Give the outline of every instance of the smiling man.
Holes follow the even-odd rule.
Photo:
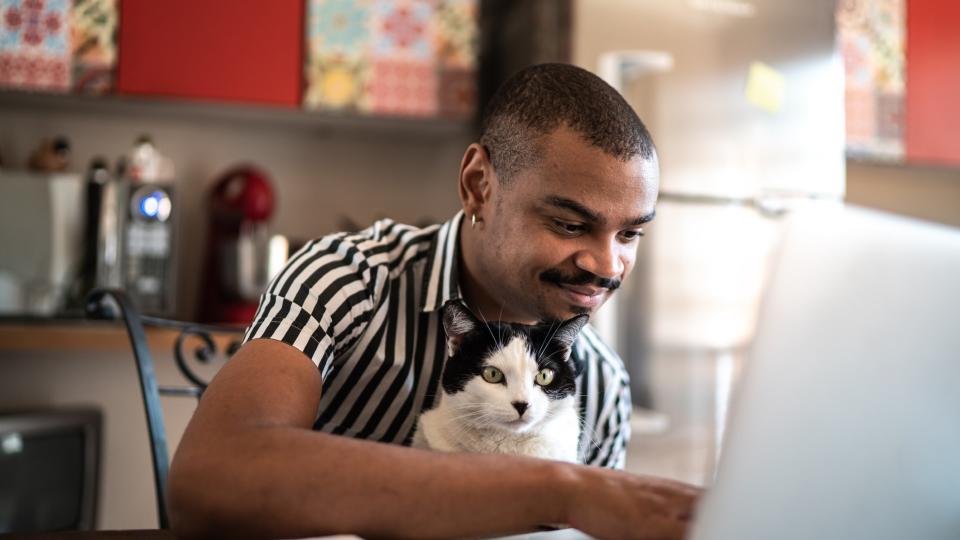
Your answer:
[[[440,309],[450,299],[461,298],[479,316],[528,323],[594,313],[630,273],[645,224],[653,219],[659,179],[656,151],[644,124],[617,92],[591,73],[569,65],[547,64],[524,69],[504,84],[486,110],[480,141],[466,148],[457,182],[463,210],[446,224],[420,229],[384,220],[357,234],[340,233],[314,240],[298,252],[268,287],[241,349],[212,382],[183,437],[171,468],[169,504],[174,528],[182,535],[293,537],[346,532],[375,537],[435,538],[494,535],[530,530],[543,523],[566,523],[601,538],[681,538],[699,490],[676,482],[622,473],[631,411],[628,377],[622,361],[587,326],[575,343],[572,356],[584,369],[577,382],[582,429],[578,465],[509,456],[444,454],[409,448],[419,414],[433,406],[446,355]]]

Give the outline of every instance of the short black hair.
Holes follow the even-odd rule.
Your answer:
[[[587,70],[569,64],[547,63],[527,67],[513,75],[496,91],[486,108],[481,124],[480,144],[484,147],[501,182],[508,182],[517,173],[535,164],[541,155],[538,145],[540,139],[563,125],[575,131],[592,145],[625,162],[639,155],[643,160],[653,157],[655,149],[652,137],[637,114],[616,90],[600,78]]]

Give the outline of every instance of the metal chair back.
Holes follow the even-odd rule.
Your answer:
[[[178,321],[142,315],[123,291],[112,289],[96,289],[88,295],[85,309],[88,318],[104,320],[121,319],[127,330],[136,365],[150,439],[157,504],[159,527],[163,529],[170,528],[165,506],[166,486],[169,463],[169,453],[165,434],[163,413],[160,402],[160,395],[192,396],[200,400],[208,382],[194,371],[186,360],[184,349],[187,338],[194,336],[202,340],[202,345],[193,350],[194,359],[201,363],[208,363],[220,353],[212,335],[217,334],[236,334],[238,338],[230,343],[225,352],[228,358],[237,351],[244,328],[234,326],[217,326]],[[153,360],[147,341],[145,326],[173,329],[180,332],[175,342],[174,356],[177,368],[190,385],[175,387],[158,386]]]

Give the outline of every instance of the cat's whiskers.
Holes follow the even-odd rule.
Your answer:
[[[539,361],[540,357],[545,349],[551,338],[547,337],[541,344],[535,359]],[[551,321],[550,326],[548,330],[548,336],[553,329],[554,324],[556,324],[556,321]]]
[[[444,429],[449,429],[452,427],[455,432],[462,433],[466,433],[473,429],[484,428],[493,423],[490,417],[491,415],[484,411],[476,411],[466,414],[453,416],[446,419],[440,426]]]
[[[495,337],[486,318],[484,316],[482,311],[478,306],[478,311],[480,315],[482,321],[491,337],[494,341],[497,346],[499,351],[503,351],[503,346],[502,341]]]
[[[499,343],[503,344],[502,343],[503,339],[502,332],[503,327],[502,322],[501,322],[498,326],[498,331]],[[502,321],[502,315],[504,307],[504,305],[502,302],[500,311],[497,320]]]
[[[596,425],[595,429],[588,434],[589,441],[593,448],[600,448],[602,442],[595,437],[596,431]],[[585,430],[585,419],[578,414],[578,421],[580,428],[581,438]],[[575,397],[578,402],[580,401],[584,394],[576,394]]]
[[[453,419],[448,420],[445,425],[453,424],[457,431],[464,433],[471,431],[482,430],[500,422],[499,418],[498,418],[492,414],[486,413],[474,417],[460,418],[458,422]],[[466,422],[464,422],[465,420],[469,422],[469,430]]]
[[[564,350],[558,350],[551,353],[551,354],[541,360],[546,361],[551,359],[557,354],[561,354],[565,352]]]
[[[453,416],[447,419],[444,423],[444,425],[448,425],[452,423],[460,424],[461,422],[468,421],[472,423],[476,421],[484,421],[489,415],[485,413],[478,413],[474,414],[468,414]]]

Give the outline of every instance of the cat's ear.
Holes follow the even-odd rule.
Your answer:
[[[563,322],[553,335],[552,341],[560,347],[564,349],[569,353],[572,349],[574,343],[581,330],[589,320],[589,316],[585,314],[581,314]]]
[[[448,356],[453,356],[459,348],[463,341],[465,335],[478,329],[479,327],[479,322],[464,304],[459,300],[451,300],[446,303],[443,308],[443,325],[447,338],[447,348]]]

